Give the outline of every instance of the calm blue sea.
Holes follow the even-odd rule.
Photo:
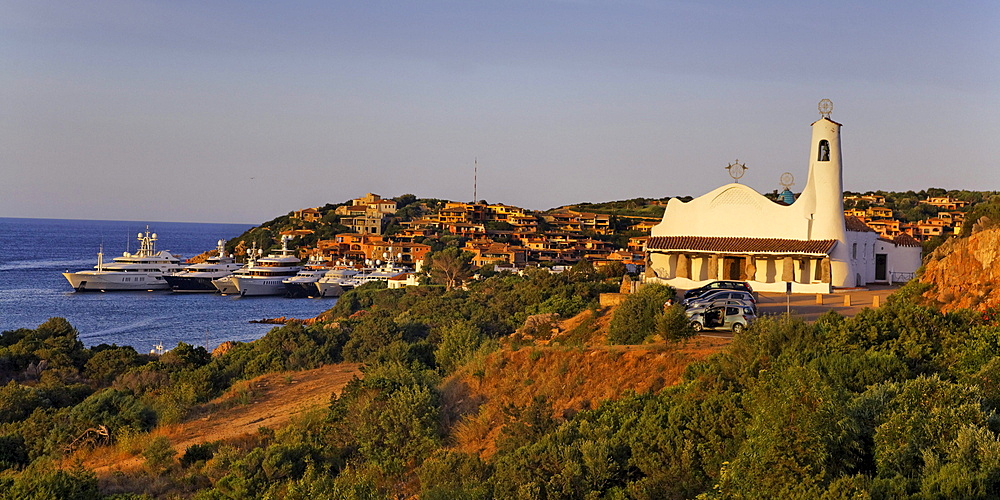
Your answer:
[[[136,235],[147,227],[158,234],[157,250],[169,250],[188,258],[216,247],[217,240],[236,237],[252,226],[241,224],[184,223],[0,218],[0,331],[36,327],[50,317],[65,317],[79,332],[80,339],[89,347],[103,343],[133,346],[138,352],[147,352],[158,342],[171,349],[180,341],[210,349],[227,340],[249,341],[263,336],[274,325],[250,324],[248,320],[283,316],[299,318],[313,317],[333,306],[335,299],[293,299],[281,297],[242,297],[213,294],[173,294],[167,291],[147,292],[76,293],[61,274],[67,270],[75,271],[94,268],[98,250],[103,243],[106,262],[123,251],[137,251]]]

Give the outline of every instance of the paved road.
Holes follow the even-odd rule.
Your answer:
[[[816,294],[796,294],[788,295],[781,293],[762,292],[758,294],[758,310],[760,314],[783,314],[789,309],[792,314],[807,321],[812,321],[816,319],[822,314],[832,309],[845,316],[852,316],[865,308],[873,307],[876,299],[879,305],[883,305],[889,295],[900,287],[871,286],[865,289],[838,290],[834,294],[822,294],[822,304],[818,304]],[[845,297],[850,297],[850,306],[845,305]],[[786,297],[789,302],[786,307]]]

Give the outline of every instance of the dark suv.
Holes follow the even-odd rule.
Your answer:
[[[713,281],[701,287],[687,291],[684,296],[685,299],[691,299],[699,296],[709,291],[720,289],[741,290],[752,294],[752,288],[747,282],[739,281]]]

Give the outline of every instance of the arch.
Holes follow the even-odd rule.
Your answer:
[[[829,141],[825,139],[819,140],[818,148],[818,152],[817,161],[830,161],[830,150]]]

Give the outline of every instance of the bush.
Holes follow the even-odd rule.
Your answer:
[[[671,287],[655,284],[646,284],[638,292],[629,295],[626,299],[615,311],[609,326],[608,342],[614,344],[638,344],[657,332],[657,319],[662,313],[664,304],[675,296],[675,290]]]
[[[75,432],[82,432],[89,428],[96,428],[102,425],[106,426],[113,435],[126,429],[131,429],[139,431],[150,431],[156,423],[156,416],[155,412],[130,393],[114,389],[108,389],[89,397],[70,411],[70,418],[75,428]]]
[[[675,340],[673,341],[688,339],[698,334],[692,327],[691,323],[682,305],[679,303],[665,309],[657,315],[656,322],[656,332],[666,340]]]
[[[146,466],[153,474],[161,474],[172,466],[177,453],[170,443],[169,439],[163,436],[157,436],[151,440],[144,450],[142,455],[146,460]]]

